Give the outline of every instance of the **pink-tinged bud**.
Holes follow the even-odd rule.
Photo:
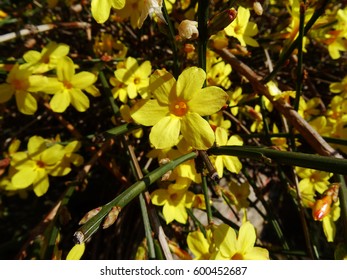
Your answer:
[[[227,27],[230,24],[234,21],[237,15],[237,11],[234,9],[227,9],[223,11],[214,16],[209,22],[208,25],[208,31],[210,36],[213,35]]]
[[[198,27],[198,23],[195,21],[187,20],[183,20],[180,24],[178,28],[179,34],[183,39],[195,39],[199,36]]]
[[[101,207],[98,207],[94,209],[89,211],[90,212],[86,213],[84,217],[80,220],[79,225],[85,224],[88,221],[97,214],[98,214],[101,209]]]
[[[115,220],[116,221],[121,210],[121,207],[119,206],[114,206],[105,219],[104,223],[103,224],[103,229],[105,229],[109,227],[114,224]]]
[[[332,204],[338,201],[338,194],[340,186],[338,183],[335,183],[330,186],[328,190],[325,191],[320,199],[316,200],[312,207],[312,213],[314,220],[319,221],[320,221],[330,213]]]
[[[314,204],[312,208],[312,212],[313,218],[315,221],[320,221],[330,213],[331,209],[332,200],[331,196],[326,196],[321,199],[318,199]]]

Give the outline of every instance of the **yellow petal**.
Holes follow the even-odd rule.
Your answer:
[[[83,72],[78,73],[71,78],[71,83],[75,88],[82,89],[86,88],[94,84],[97,79],[96,75],[95,75],[92,73],[85,71],[81,71]]]
[[[156,149],[162,149],[169,148],[177,144],[180,132],[181,124],[180,119],[175,117],[169,116],[162,118],[159,122],[154,125],[152,129],[149,137],[151,142]]]
[[[219,177],[222,178],[223,176],[224,165],[223,160],[223,156],[217,156],[215,162],[215,167]]]
[[[238,174],[242,168],[242,164],[238,158],[233,156],[222,156],[223,161],[224,165],[230,172]]]
[[[194,96],[198,94],[203,85],[206,78],[206,74],[204,70],[200,68],[196,67],[191,67],[186,69],[182,72],[178,78],[177,83],[177,97],[181,98],[187,101],[191,100]],[[207,106],[206,104],[205,102],[205,106]],[[200,99],[200,94],[199,97]]]
[[[330,218],[332,217],[328,216],[324,218],[323,218],[322,222],[323,230],[328,242],[333,242],[336,232],[336,227],[334,221]]]
[[[269,260],[269,254],[268,250],[267,250],[263,248],[258,247],[254,247],[250,250],[244,255],[243,256],[245,260]]]
[[[36,195],[37,196],[39,197],[43,195],[48,191],[49,185],[49,181],[48,176],[45,170],[43,169],[38,169],[37,171],[37,175],[33,183],[33,190]]]
[[[235,230],[225,224],[221,224],[214,230],[213,234],[215,242],[217,248],[219,248],[220,253],[224,258],[228,258],[230,259],[237,251],[237,242]]]
[[[4,103],[11,99],[15,91],[13,87],[11,85],[7,84],[0,84],[0,103]]]
[[[125,5],[126,0],[110,0],[111,4],[114,9],[122,9]]]
[[[40,75],[31,75],[30,77],[29,75],[29,79],[30,87],[29,85],[28,91],[33,92],[37,92],[43,89],[48,83],[48,78],[44,76]]]
[[[185,139],[193,148],[201,150],[205,150],[209,148],[213,145],[215,138],[214,132],[206,120],[205,120],[199,115],[195,113],[189,113],[183,117],[182,116],[181,123],[181,130],[182,134]]]
[[[198,94],[194,96],[194,98],[189,101],[188,105],[191,111],[197,113],[202,116],[210,115],[220,110],[226,103],[229,97],[225,91],[220,88],[214,86],[210,86],[198,91]]]
[[[158,205],[159,206],[163,205],[168,202],[168,194],[167,190],[163,189],[159,189],[154,191],[151,193],[151,201],[154,205]]]
[[[55,164],[63,158],[65,154],[64,149],[61,145],[57,144],[56,144],[46,149],[42,154],[41,159],[45,164],[49,165],[53,165]]]
[[[37,102],[35,98],[28,92],[24,91],[17,91],[15,96],[16,98],[16,103],[19,111],[24,114],[28,115],[32,115],[36,112],[37,108]]]
[[[92,0],[91,5],[91,11],[94,19],[100,24],[105,22],[109,18],[111,6],[110,0]]]
[[[138,123],[147,126],[152,126],[156,124],[159,120],[169,115],[169,108],[166,106],[161,106],[159,105],[157,100],[141,100],[135,104],[136,105],[131,108],[131,117]]]
[[[64,86],[62,82],[58,81],[58,79],[56,78],[48,78],[47,83],[42,90],[43,91],[46,93],[50,94],[54,94],[59,92],[63,90],[64,88]]]
[[[225,129],[221,127],[217,127],[215,131],[216,140],[216,144],[219,146],[222,146],[227,144],[228,138],[228,131]]]
[[[240,228],[237,243],[239,252],[243,254],[244,254],[251,250],[252,247],[253,249],[256,239],[256,234],[254,226],[249,222],[247,221],[246,223],[242,224],[242,226]]]
[[[201,259],[205,259],[209,254],[209,244],[203,234],[204,233],[202,233],[198,231],[194,231],[196,232],[191,232],[188,234],[187,241],[188,246],[190,250],[194,255],[196,259],[200,260]]]
[[[60,113],[65,111],[70,104],[71,100],[69,92],[66,89],[55,94],[54,95],[50,101],[50,105],[51,109],[55,112],[59,112]]]
[[[34,181],[37,175],[37,173],[32,169],[34,168],[25,168],[21,170],[20,170],[16,173],[13,176],[11,180],[12,184],[15,189],[23,189],[29,187]]]
[[[161,105],[168,105],[169,103],[169,99],[170,93],[174,92],[174,87],[176,83],[176,81],[172,75],[168,72],[165,70],[157,70],[151,75],[150,80],[150,84],[149,88],[153,93],[155,97]]]
[[[58,80],[63,82],[67,81],[71,81],[71,80],[75,73],[74,64],[72,60],[69,57],[65,56],[58,61],[57,68],[57,74]]]
[[[90,104],[88,97],[80,90],[74,88],[69,90],[70,93],[71,103],[75,108],[77,111],[82,112],[86,111],[89,108]]]
[[[41,53],[37,51],[31,50],[27,51],[23,56],[23,58],[26,62],[31,63],[35,63],[39,61],[41,57]]]
[[[85,249],[85,243],[80,243],[82,244],[76,244],[69,252],[66,258],[66,260],[80,260],[84,253]]]
[[[28,152],[29,156],[34,159],[38,159],[41,152],[42,153],[46,148],[46,144],[45,139],[40,136],[33,136],[29,138],[28,145],[27,144]]]

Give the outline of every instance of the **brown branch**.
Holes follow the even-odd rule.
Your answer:
[[[252,85],[253,89],[258,93],[268,98],[276,109],[283,115],[304,138],[318,154],[326,156],[333,156],[339,158],[343,158],[343,156],[334,149],[306,122],[291,105],[286,102],[283,98],[281,98],[274,100],[273,96],[269,92],[268,88],[262,83],[263,78],[257,74],[248,66],[239,60],[232,54],[226,49],[219,50],[215,49],[214,51],[218,54],[227,62],[241,75],[248,79],[248,80]]]

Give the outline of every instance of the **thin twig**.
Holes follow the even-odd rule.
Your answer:
[[[279,98],[275,100],[271,95],[268,89],[261,81],[262,77],[257,74],[248,66],[236,58],[228,49],[224,49],[220,50],[215,49],[214,51],[218,54],[227,62],[241,75],[245,76],[252,85],[255,91],[264,96],[268,98],[275,108],[287,118],[287,119],[294,127],[304,138],[318,154],[326,156],[333,156],[339,158],[344,158],[341,154],[330,146],[315,129],[310,126],[294,109],[291,105],[286,102],[283,98]]]

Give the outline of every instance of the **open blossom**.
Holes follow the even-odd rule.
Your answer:
[[[238,158],[234,156],[233,156],[220,155],[216,157],[215,164],[216,169],[220,178],[223,177],[223,170],[225,166],[230,172],[236,173],[239,173],[242,168],[242,164]],[[228,140],[228,137],[227,130],[223,128],[219,127],[217,127],[215,132],[216,136],[216,144],[219,146],[228,145],[232,145],[239,146],[243,145],[243,141],[239,136],[235,135],[231,136]]]
[[[254,47],[258,47],[259,46],[258,42],[254,39],[252,37],[258,34],[258,28],[256,23],[252,22],[249,21],[250,15],[250,10],[241,6],[238,9],[236,19],[229,25],[224,29],[227,35],[230,36],[235,37],[240,42],[241,46],[244,46],[249,45]]]
[[[46,93],[53,94],[53,96],[50,102],[50,106],[54,112],[64,112],[71,103],[75,107],[77,111],[82,112],[86,111],[89,107],[90,103],[88,97],[81,90],[85,90],[95,96],[99,94],[97,90],[94,91],[90,89],[91,87],[97,79],[96,75],[92,73],[85,71],[80,72],[76,74],[74,64],[72,60],[68,57],[64,57],[58,62],[57,69],[57,78],[49,78],[49,85],[46,86],[44,90]]]
[[[37,92],[43,89],[47,82],[47,78],[43,76],[39,75],[32,75],[32,72],[27,69],[20,69],[19,65],[17,64],[13,66],[13,67],[7,77],[6,83],[0,84],[0,103],[4,103],[11,99],[12,96],[15,95],[16,103],[19,111],[24,114],[31,115],[35,113],[37,109],[37,102],[35,98],[31,93]]]
[[[204,150],[210,148],[213,144],[215,140],[214,132],[209,124],[202,116],[210,115],[220,110],[227,100],[228,96],[222,89],[214,86],[207,87],[202,89],[206,74],[201,68],[191,67],[184,70],[179,77],[177,81],[171,74],[164,70],[158,70],[151,76],[150,85],[155,99],[143,100],[139,101],[132,109],[132,118],[137,122],[146,126],[153,126],[150,135],[150,142],[158,149],[162,149],[169,148],[177,144],[181,132],[189,145],[196,149]]]
[[[226,224],[222,224],[217,227],[213,232],[214,236],[214,240],[216,245],[217,250],[212,258],[214,259],[225,260],[229,259],[236,260],[269,260],[269,253],[266,249],[254,246],[256,241],[256,232],[254,226],[248,221],[244,223],[241,226],[237,237],[235,230]]]
[[[26,63],[21,65],[20,68],[25,68],[30,70],[34,73],[44,73],[55,68],[58,61],[69,53],[69,46],[62,43],[58,43],[51,41],[43,48],[41,52],[36,51],[32,50],[27,51],[23,56]]]

